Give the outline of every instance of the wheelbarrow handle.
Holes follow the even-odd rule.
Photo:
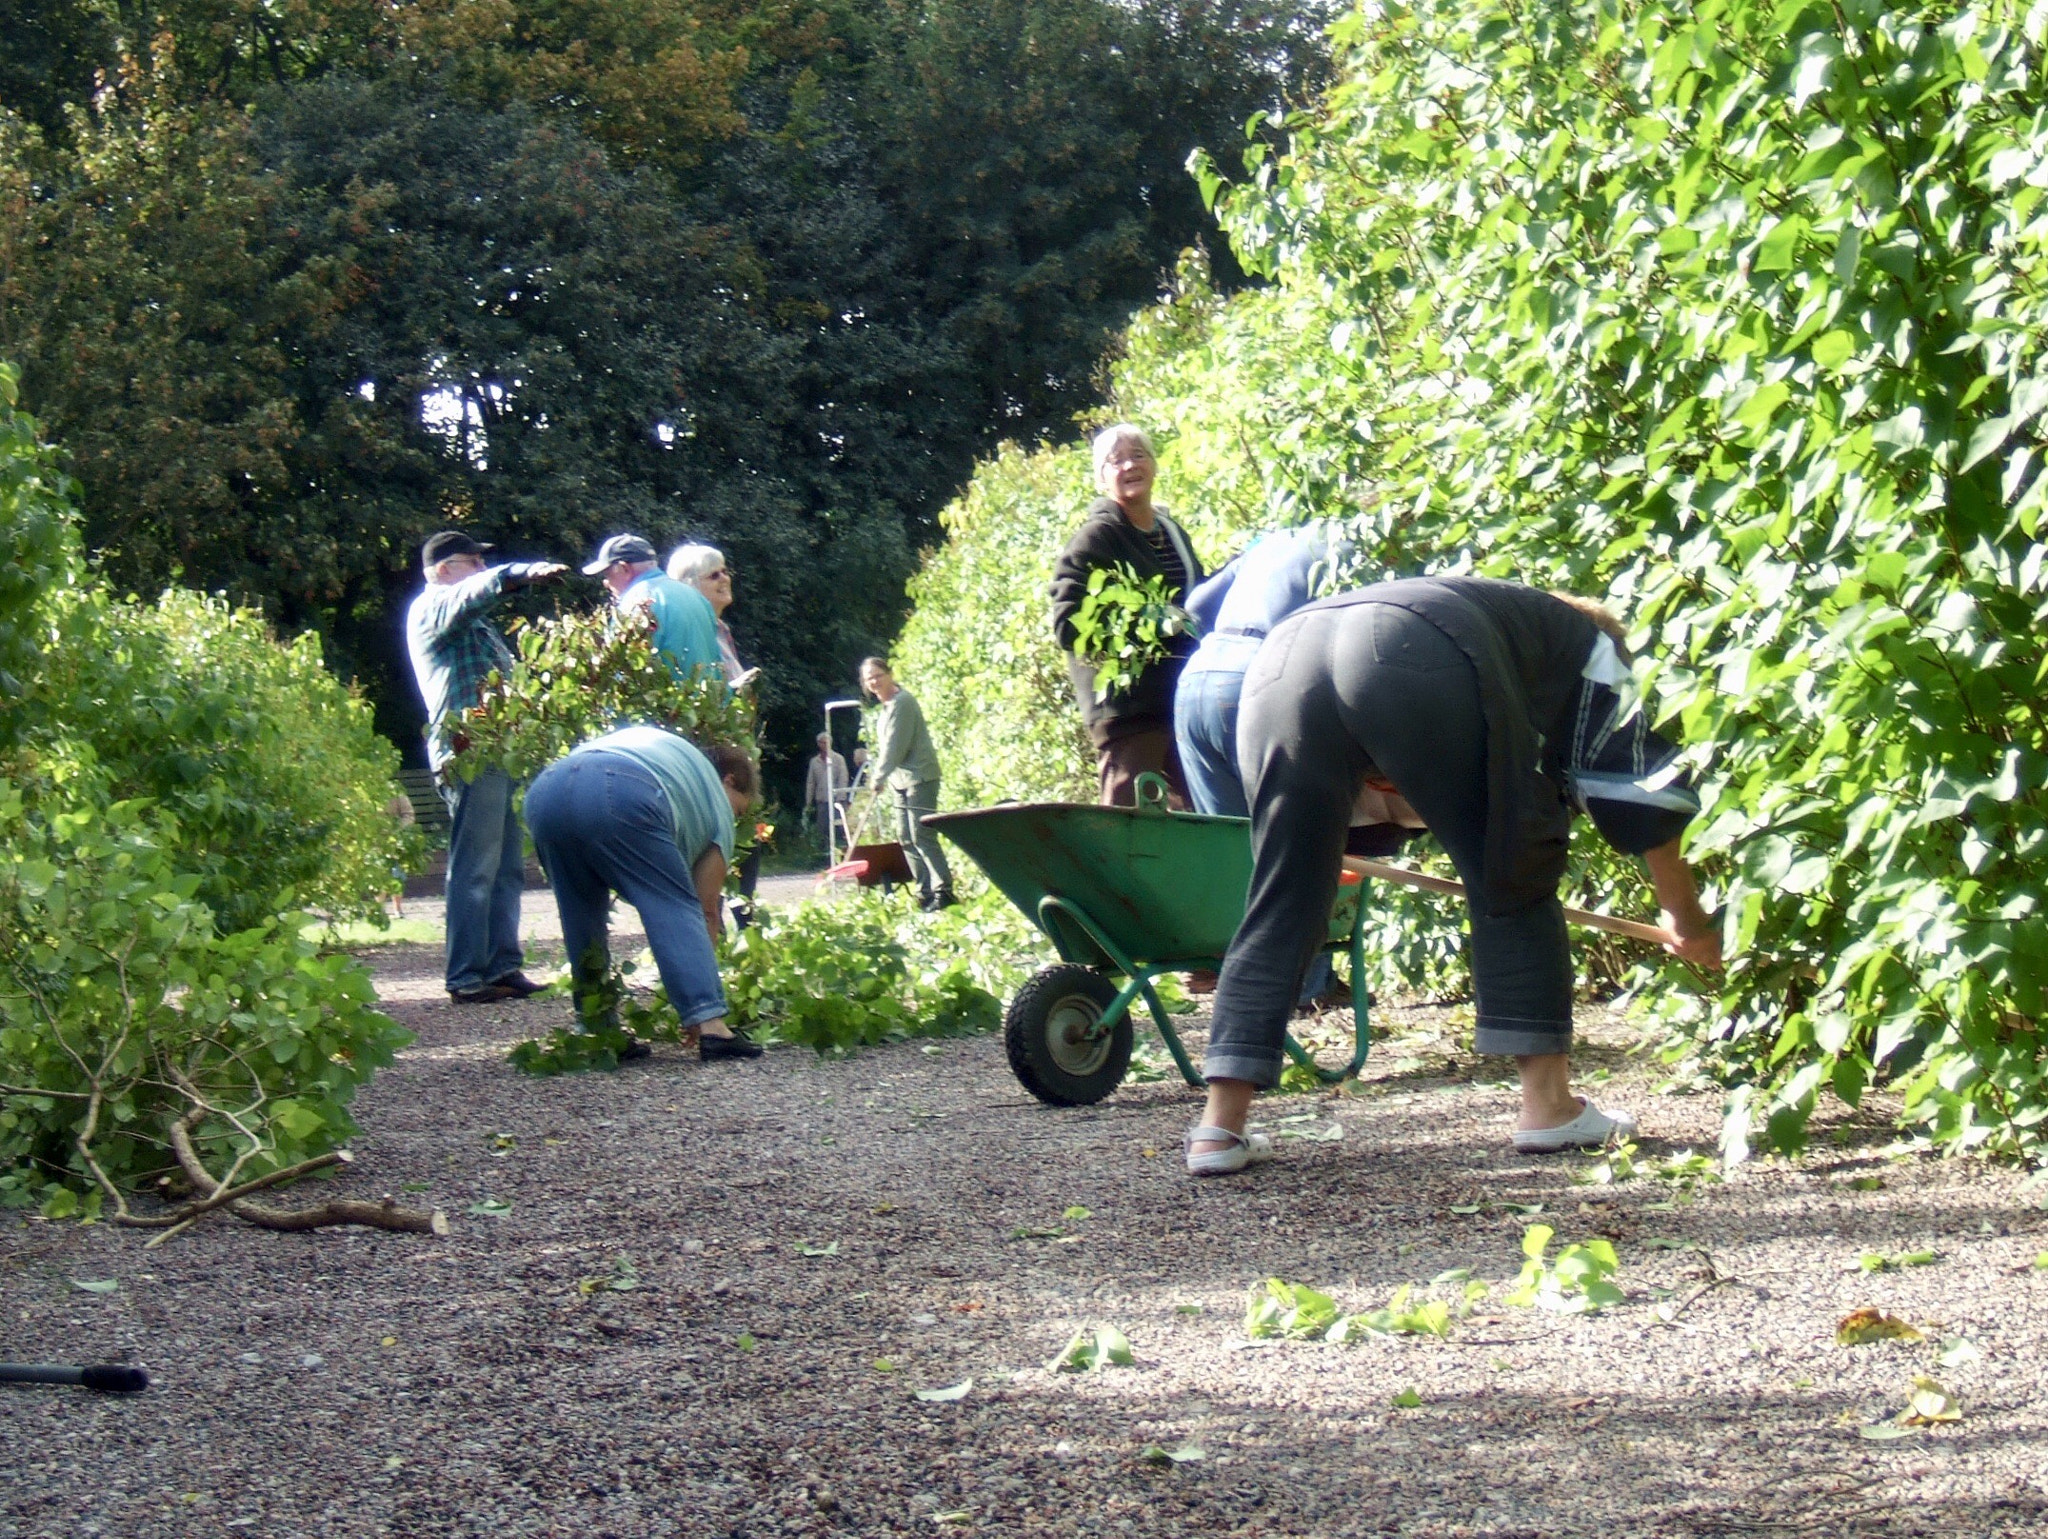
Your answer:
[[[1342,863],[1344,870],[1363,876],[1448,895],[1465,896],[1466,890],[1462,883],[1359,857],[1343,856]],[[1672,932],[1646,923],[1567,907],[1563,911],[1567,921],[1617,935],[1663,945],[1671,944],[1677,939]]]

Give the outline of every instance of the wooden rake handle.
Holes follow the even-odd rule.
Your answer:
[[[1341,862],[1344,870],[1358,875],[1443,894],[1465,897],[1467,891],[1461,883],[1373,860],[1344,855]],[[1670,931],[1645,923],[1566,907],[1563,915],[1573,923],[1626,937],[1663,945],[1672,943],[1677,938]]]

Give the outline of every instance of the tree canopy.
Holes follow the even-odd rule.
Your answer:
[[[1237,143],[1246,120],[1311,90],[1322,54],[1312,16],[1245,0],[1198,0],[1163,11],[1096,0],[848,0],[824,6],[672,0],[359,0],[339,5],[237,0],[67,0],[0,34],[0,355],[20,361],[23,397],[67,451],[82,488],[85,542],[115,582],[149,593],[176,575],[323,634],[329,658],[372,691],[384,729],[410,747],[419,717],[396,623],[425,532],[456,523],[507,546],[571,556],[618,529],[719,544],[741,575],[732,621],[747,659],[761,663],[769,739],[797,757],[813,710],[898,623],[905,580],[942,504],[998,437],[1057,434],[1101,393],[1100,359],[1181,249],[1214,227],[1183,164],[1197,145]]]

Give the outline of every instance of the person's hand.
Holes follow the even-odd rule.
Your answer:
[[[1676,913],[1667,909],[1660,914],[1669,938],[1662,943],[1667,951],[1692,965],[1711,971],[1720,971],[1724,964],[1719,929],[1703,911],[1695,906],[1689,913]]]
[[[531,563],[524,581],[533,584],[557,581],[569,570],[565,564],[550,562]]]

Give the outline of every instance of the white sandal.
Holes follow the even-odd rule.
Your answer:
[[[1203,1125],[1189,1129],[1184,1138],[1186,1168],[1192,1176],[1205,1176],[1235,1173],[1249,1165],[1269,1158],[1273,1149],[1272,1141],[1263,1131],[1249,1127],[1241,1134],[1222,1127]],[[1226,1142],[1227,1147],[1196,1153],[1193,1147],[1196,1142]]]
[[[1598,1149],[1614,1139],[1624,1139],[1634,1134],[1637,1127],[1635,1119],[1625,1111],[1604,1112],[1587,1098],[1581,1098],[1581,1109],[1574,1119],[1557,1127],[1517,1130],[1513,1135],[1513,1146],[1518,1153],[1552,1153],[1570,1149]]]

